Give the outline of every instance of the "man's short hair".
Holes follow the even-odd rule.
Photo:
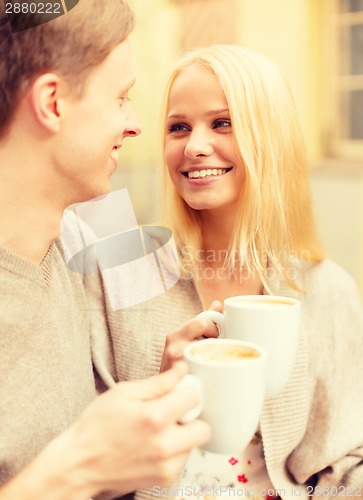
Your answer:
[[[41,74],[49,71],[54,72],[65,78],[72,92],[81,95],[84,83],[92,69],[103,61],[112,50],[129,35],[134,25],[134,16],[126,0],[82,0],[69,12],[53,20],[25,30],[13,33],[9,20],[5,12],[5,0],[0,0],[0,138],[4,135],[11,122],[20,100],[31,83]]]

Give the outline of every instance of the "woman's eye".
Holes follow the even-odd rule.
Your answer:
[[[178,132],[184,132],[189,130],[188,126],[182,123],[177,123],[173,124],[168,127],[168,131],[169,133]]]
[[[231,127],[231,120],[229,119],[218,119],[213,122],[213,128],[222,128]]]

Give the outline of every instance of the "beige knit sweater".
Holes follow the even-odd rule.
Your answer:
[[[101,391],[113,383],[113,365],[102,306],[102,289],[96,286],[89,288],[86,296],[82,274],[69,271],[64,261],[61,248],[53,244],[40,266],[26,260],[0,246],[0,470],[0,484],[11,478],[40,452],[45,445],[70,425],[97,393],[96,384]],[[98,372],[95,377],[94,366]]]
[[[313,484],[325,487],[324,498],[347,497],[363,497],[363,310],[357,287],[349,276],[331,261],[326,260],[318,264],[294,263],[298,274],[298,283],[303,292],[294,292],[277,281],[270,281],[269,286],[270,293],[300,298],[302,305],[302,321],[298,353],[294,369],[288,384],[281,394],[266,401],[260,424],[268,473],[275,488],[286,493],[280,495],[285,499],[294,500],[299,494],[303,498],[307,496],[306,488],[299,489],[299,485]],[[118,375],[121,380],[146,377],[158,372],[166,334],[172,331],[201,311],[201,302],[192,281],[181,281],[164,294],[150,301],[128,309],[108,313]],[[141,499],[151,495],[151,491],[140,491],[135,495]],[[317,489],[314,498],[319,498],[324,495]]]

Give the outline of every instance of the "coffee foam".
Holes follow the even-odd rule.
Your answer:
[[[291,302],[282,300],[283,299],[275,299],[261,300],[255,299],[257,300],[251,299],[236,299],[238,300],[231,301],[230,304],[233,305],[249,306],[257,308],[277,308],[295,305]]]
[[[256,350],[252,348],[246,346],[242,346],[237,344],[233,344],[213,343],[214,344],[203,345],[194,347],[190,352],[193,358],[198,360],[215,361],[228,361],[248,359],[259,357],[260,353]]]

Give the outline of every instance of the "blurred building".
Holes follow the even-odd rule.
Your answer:
[[[356,279],[363,293],[363,0],[129,0],[136,14],[137,22],[132,41],[137,82],[130,97],[143,125],[143,133],[137,140],[125,141],[122,156],[121,168],[113,180],[113,188],[128,187],[139,223],[151,223],[158,219],[160,194],[161,136],[160,110],[166,78],[174,60],[185,50],[210,43],[236,43],[261,51],[273,58],[281,67],[288,79],[296,102],[311,164],[311,175],[318,225],[329,256],[341,265]]]

